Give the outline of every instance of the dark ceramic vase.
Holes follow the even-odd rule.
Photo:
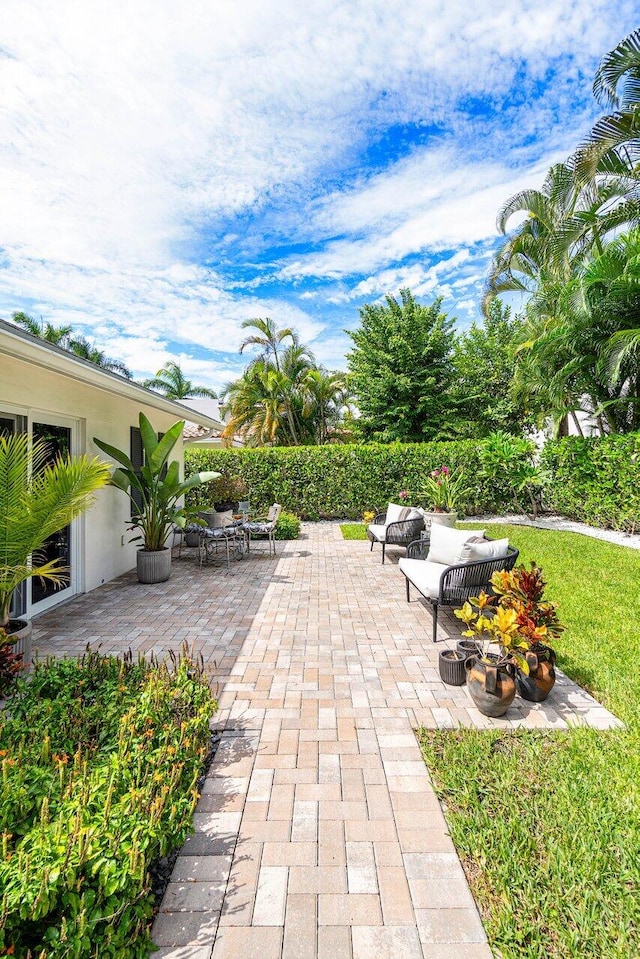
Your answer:
[[[467,684],[471,697],[481,713],[486,716],[496,718],[504,715],[514,699],[516,691],[515,681],[512,674],[514,668],[495,657],[485,657],[491,661],[487,662],[479,656],[472,656],[466,660],[465,665],[467,672]]]
[[[538,644],[525,655],[529,666],[529,676],[518,669],[515,677],[517,692],[523,699],[533,702],[544,702],[555,684],[555,652],[550,648],[542,644]]]

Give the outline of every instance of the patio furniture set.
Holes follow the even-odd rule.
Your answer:
[[[180,551],[186,536],[188,544],[194,541],[198,547],[200,566],[211,560],[217,553],[219,547],[224,547],[228,569],[232,558],[240,559],[249,554],[252,538],[267,537],[269,545],[269,555],[275,555],[275,530],[281,510],[280,504],[274,504],[270,507],[267,516],[251,518],[248,502],[238,503],[238,514],[235,516],[208,511],[199,511],[198,516],[203,523],[190,523],[180,530],[176,529],[176,534],[180,534]]]
[[[367,533],[372,551],[376,542],[382,545],[383,563],[386,545],[402,546],[406,548],[406,557],[401,558],[398,565],[406,579],[406,596],[409,603],[411,585],[431,604],[433,616],[433,642],[437,642],[438,609],[443,606],[459,607],[472,596],[491,591],[490,579],[495,571],[513,569],[520,551],[509,545],[508,539],[493,540],[485,536],[485,529],[461,530],[452,528],[432,520],[428,526],[423,512],[390,503],[386,512],[376,515],[374,522],[368,526]]]

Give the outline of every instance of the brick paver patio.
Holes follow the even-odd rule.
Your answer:
[[[37,620],[35,641],[41,653],[80,654],[88,641],[111,653],[131,649],[162,654],[188,640],[211,667],[219,684],[219,711],[213,722],[223,735],[194,818],[195,831],[180,853],[153,931],[161,959],[490,959],[485,934],[412,731],[419,726],[542,727],[561,729],[580,722],[602,728],[619,725],[617,719],[562,674],[547,704],[529,705],[517,700],[503,720],[488,720],[476,712],[465,689],[444,686],[439,678],[428,608],[421,602],[405,603],[404,580],[391,554],[385,567],[365,542],[343,542],[338,526],[308,524],[299,541],[280,545],[276,560],[257,550],[227,571],[223,565],[199,569],[191,555],[176,562],[170,583],[143,588],[129,575]],[[439,634],[459,634],[458,621],[445,613]]]

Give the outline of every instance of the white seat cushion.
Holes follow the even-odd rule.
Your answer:
[[[385,525],[379,524],[370,524],[368,527],[368,532],[373,536],[375,540],[381,543],[386,541],[386,529]]]
[[[448,569],[448,565],[427,561],[405,558],[400,558],[398,566],[409,580],[424,596],[435,599],[439,597],[440,581],[443,573]]]
[[[507,537],[503,539],[483,542],[467,542],[462,549],[460,562],[465,563],[474,561],[498,559],[506,557],[508,553],[509,541]]]
[[[480,536],[484,536],[485,530],[460,530],[439,524],[432,524],[430,532],[430,548],[427,557],[428,562],[440,563],[450,567],[462,562],[461,557],[463,549],[468,540]]]

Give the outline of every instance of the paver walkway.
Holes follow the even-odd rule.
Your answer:
[[[565,728],[568,720],[606,728],[619,721],[562,675],[547,705],[516,704],[502,721],[485,719],[471,705],[465,688],[444,687],[437,672],[437,650],[430,641],[430,614],[422,602],[405,603],[403,578],[393,560],[384,566],[365,542],[344,542],[337,525],[305,525],[301,541],[280,545],[276,561],[255,553],[231,567],[199,570],[189,558],[177,563],[170,583],[142,589],[129,576],[37,621],[36,641],[43,652],[81,652],[86,642],[102,639],[105,652],[131,648],[162,654],[188,637],[208,661],[216,660],[220,709],[213,722],[223,734],[194,818],[195,831],[181,851],[153,931],[161,959],[490,959],[490,949],[413,732],[417,726],[527,726]],[[458,622],[445,614],[440,633],[458,632]]]

